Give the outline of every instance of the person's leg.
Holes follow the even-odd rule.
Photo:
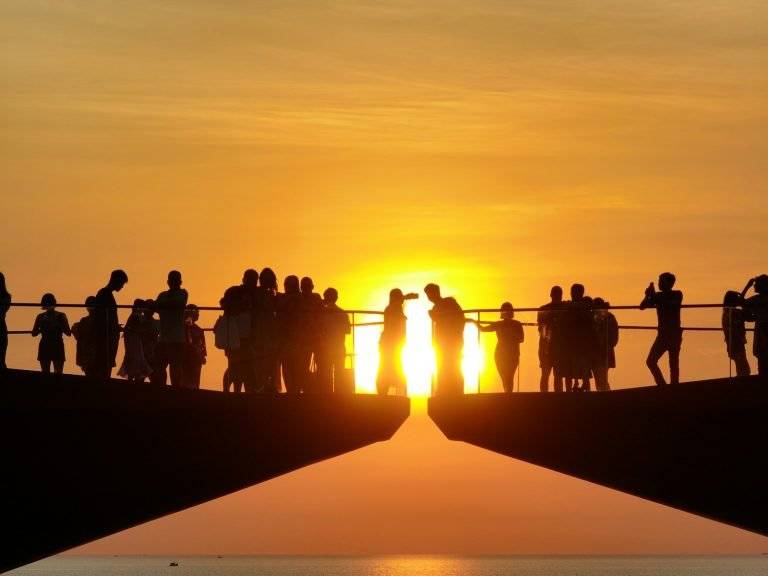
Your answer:
[[[6,329],[0,329],[0,371],[7,369],[6,360],[8,344],[8,335]]]
[[[495,356],[495,364],[505,393],[511,393],[514,389],[514,379],[510,377],[510,371],[509,360],[501,353],[497,349]]]
[[[768,353],[763,353],[757,356],[758,371],[758,375],[763,379],[768,380]]]
[[[53,362],[53,367],[55,375],[56,374],[62,374],[63,372],[64,360],[58,360]]]
[[[559,367],[554,365],[552,369],[553,375],[553,388],[554,392],[558,392],[559,393],[563,392],[564,386],[563,378]]]
[[[751,369],[747,357],[745,348],[734,352],[733,356],[737,377],[748,377],[751,373]]]
[[[169,365],[169,356],[168,343],[162,342],[157,345],[155,357],[155,364],[151,377],[151,383],[159,385],[166,385],[167,381],[167,369]]]
[[[680,353],[680,344],[669,345],[668,355],[670,370],[670,384],[678,384],[680,371],[679,363]]]
[[[667,383],[657,363],[667,350],[667,346],[661,337],[657,336],[652,345],[646,360],[646,364],[652,375],[657,385],[662,386],[666,385]]]
[[[550,363],[541,362],[540,392],[548,392],[549,386],[549,381],[550,375],[552,371],[552,367]]]
[[[51,370],[51,362],[48,360],[40,360],[39,362],[40,364],[42,373],[48,374]]]

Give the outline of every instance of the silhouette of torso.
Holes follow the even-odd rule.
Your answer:
[[[184,310],[187,303],[188,296],[187,291],[181,288],[172,288],[159,294],[156,300],[160,322],[160,342],[167,343],[184,343],[186,338],[184,326]]]
[[[683,295],[681,291],[677,290],[670,290],[666,291],[659,291],[647,297],[645,301],[646,305],[655,306],[658,320],[658,330],[660,335],[672,338],[678,338],[682,335],[681,326],[681,307],[683,299]]]
[[[453,297],[445,297],[436,302],[430,312],[433,323],[433,338],[438,345],[446,347],[451,347],[462,346],[465,319],[461,308],[457,302]]]
[[[38,355],[38,360],[42,361],[47,360],[63,361],[65,359],[63,337],[64,334],[69,334],[70,330],[67,319],[65,314],[54,310],[43,312],[37,316],[33,329],[33,335],[39,334],[41,338]]]

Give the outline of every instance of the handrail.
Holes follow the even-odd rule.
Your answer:
[[[132,309],[135,307],[131,304],[118,304],[115,306],[108,306],[95,305],[87,306],[83,303],[76,304],[74,303],[56,303],[55,308],[89,308]],[[349,314],[376,315],[383,315],[385,311],[375,310],[351,309],[343,309],[342,312]],[[13,302],[6,304],[11,307],[30,307],[41,308],[40,302]],[[216,306],[196,306],[197,310],[202,311],[223,311],[223,308]],[[165,309],[165,308],[154,306],[155,310]],[[178,308],[167,308],[169,309],[178,310]]]

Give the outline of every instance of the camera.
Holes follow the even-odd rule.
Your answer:
[[[417,293],[408,293],[403,296],[404,300],[414,300],[419,298],[419,294]]]

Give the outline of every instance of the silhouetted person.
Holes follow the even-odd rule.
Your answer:
[[[258,387],[264,392],[273,394],[279,392],[281,388],[279,356],[279,333],[277,320],[278,290],[277,278],[275,272],[270,268],[265,268],[260,272],[259,283],[259,298],[255,314],[254,341]]]
[[[160,333],[157,353],[158,361],[157,370],[153,375],[153,382],[160,384],[166,384],[166,367],[170,374],[170,382],[173,387],[181,387],[183,383],[184,350],[186,339],[184,320],[184,313],[188,297],[187,291],[182,288],[182,277],[180,272],[174,270],[169,272],[167,280],[168,290],[161,292],[156,299],[156,305],[160,321]]]
[[[323,313],[320,318],[321,324],[321,334],[317,351],[317,372],[319,391],[324,392],[338,392],[349,391],[348,382],[344,381],[346,377],[345,367],[346,351],[345,343],[347,335],[351,333],[351,325],[347,314],[337,305],[338,293],[335,288],[327,288],[323,294]]]
[[[140,383],[153,373],[153,369],[145,355],[142,336],[145,320],[145,314],[144,309],[147,305],[143,299],[135,299],[131,312],[124,326],[123,332],[124,352],[124,359],[117,374],[133,383]]]
[[[310,277],[303,277],[300,282],[300,328],[297,334],[297,349],[302,392],[316,392],[318,387],[317,366],[317,355],[319,348],[321,333],[321,318],[323,311],[322,297],[314,291],[314,283]]]
[[[207,362],[207,351],[204,331],[197,323],[199,316],[199,310],[197,306],[193,304],[189,304],[186,308],[185,315],[185,328],[186,338],[184,356],[184,369],[183,373],[184,383],[184,387],[196,389],[200,388],[202,366]]]
[[[72,325],[71,331],[76,341],[76,363],[81,369],[86,376],[92,376],[91,371],[93,366],[95,353],[94,334],[94,328],[95,306],[96,300],[95,296],[88,296],[85,301],[85,305],[87,314]]]
[[[65,361],[65,354],[63,336],[72,336],[66,314],[55,310],[56,300],[53,294],[45,293],[41,300],[41,307],[45,311],[37,316],[32,331],[33,338],[40,334],[41,338],[38,349],[38,359],[43,373],[51,373],[51,365],[55,374],[62,374]]]
[[[520,358],[520,345],[524,340],[524,333],[522,324],[514,318],[514,309],[511,303],[505,301],[501,306],[501,320],[478,326],[481,332],[495,332],[497,336],[497,343],[494,355],[495,363],[505,392],[510,393],[514,392],[514,379],[519,366]]]
[[[240,297],[243,301],[244,311],[239,323],[240,328],[241,346],[240,350],[242,375],[245,391],[252,394],[260,390],[257,374],[257,363],[255,346],[257,323],[257,310],[260,295],[258,270],[249,269],[244,272],[241,286],[239,287]]]
[[[434,305],[429,313],[432,320],[432,333],[436,356],[437,380],[437,394],[463,394],[464,383],[461,365],[465,319],[462,309],[453,297],[442,297],[439,285],[430,283],[423,289],[427,297]]]
[[[142,349],[146,360],[151,367],[153,372],[157,370],[160,362],[157,355],[157,351],[159,343],[159,333],[160,329],[159,320],[155,318],[156,306],[155,300],[150,299],[146,299],[142,311],[140,326],[140,333],[142,345]]]
[[[658,277],[659,291],[656,290],[652,281],[646,289],[644,298],[640,305],[640,309],[656,308],[658,321],[658,329],[657,336],[650,349],[646,363],[654,378],[657,385],[661,386],[666,385],[666,381],[658,365],[659,359],[666,353],[668,354],[670,370],[670,384],[679,384],[679,359],[682,340],[681,315],[681,307],[683,299],[683,292],[673,289],[676,279],[673,273],[665,272]]]
[[[585,296],[585,287],[581,284],[577,283],[572,285],[570,290],[571,298],[567,305],[567,310],[563,317],[564,325],[564,340],[566,363],[566,368],[564,372],[566,391],[589,391],[593,360],[594,360],[595,338],[591,300]]]
[[[223,350],[227,359],[227,368],[223,376],[223,392],[230,392],[239,393],[243,391],[245,381],[241,349],[241,343],[239,325],[239,319],[245,310],[239,287],[230,287],[225,292],[220,302],[223,313],[216,322],[214,329],[216,347]]]
[[[106,380],[110,378],[112,369],[115,365],[120,333],[117,304],[113,293],[121,290],[128,281],[128,275],[122,270],[114,270],[111,274],[108,284],[97,292],[94,306],[95,310],[93,321],[94,331],[94,364],[91,372],[95,379]]]
[[[616,367],[615,349],[619,339],[619,330],[618,323],[615,317],[609,310],[610,304],[601,298],[595,298],[593,302],[593,315],[595,331],[595,346],[593,371],[595,378],[595,387],[597,391],[609,391],[610,387],[608,375],[610,369]]]
[[[549,379],[551,373],[554,378],[553,387],[554,391],[563,391],[563,379],[561,373],[562,362],[557,361],[563,353],[562,333],[563,291],[560,286],[553,286],[550,292],[551,301],[541,307],[537,315],[537,321],[539,336],[539,344],[538,353],[541,371],[540,386],[540,392],[547,392],[549,388]]]
[[[751,370],[747,357],[746,348],[747,339],[744,312],[740,307],[743,302],[742,296],[737,291],[729,291],[724,295],[722,317],[722,327],[729,359],[733,361],[737,377],[749,377]]]
[[[746,320],[754,322],[753,353],[757,359],[758,367],[758,374],[768,381],[768,275],[763,274],[749,281],[742,294],[744,297],[750,288],[754,287],[755,294],[744,301],[744,309],[746,313]]]
[[[379,342],[380,358],[376,384],[378,393],[385,396],[391,387],[395,386],[396,394],[400,391],[407,395],[407,386],[402,355],[406,340],[406,326],[407,318],[403,311],[404,300],[418,299],[418,294],[412,293],[404,295],[402,291],[396,288],[391,290],[389,294],[389,302],[384,311],[383,320],[383,328]]]
[[[6,358],[8,343],[8,330],[6,320],[6,316],[11,304],[12,298],[6,287],[6,280],[4,274],[0,272],[0,371],[7,369]]]
[[[302,301],[298,276],[290,275],[284,278],[284,292],[279,295],[277,314],[278,328],[280,336],[280,360],[283,378],[287,393],[296,394],[301,393],[303,386],[302,379],[308,370],[304,365],[303,361],[305,357],[304,352],[298,341],[302,325]]]

